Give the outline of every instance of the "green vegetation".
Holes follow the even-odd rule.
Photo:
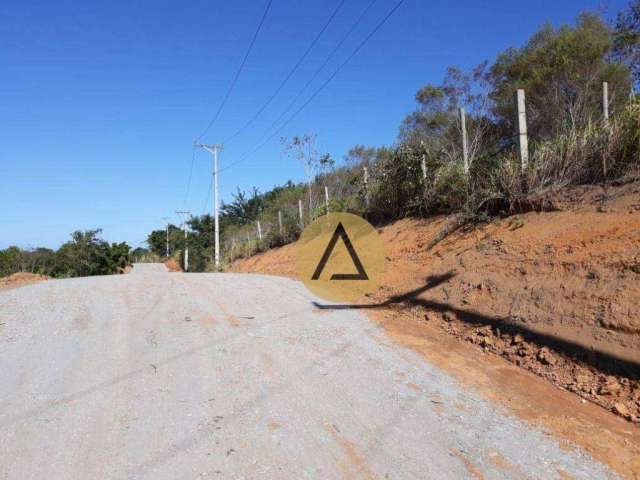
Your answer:
[[[493,65],[485,62],[468,72],[451,66],[440,84],[427,84],[416,93],[416,109],[402,121],[395,145],[379,147],[355,145],[338,167],[330,156],[317,151],[312,133],[283,140],[283,153],[300,162],[305,171],[307,181],[295,184],[290,181],[265,193],[238,191],[231,203],[222,205],[221,224],[222,255],[226,262],[296,240],[303,226],[326,212],[325,186],[330,194],[329,210],[355,212],[378,224],[406,216],[457,213],[456,226],[502,212],[511,213],[532,208],[531,194],[554,188],[584,183],[601,184],[624,178],[637,178],[640,173],[640,100],[633,95],[632,85],[640,81],[640,0],[636,0],[617,17],[616,26],[610,26],[599,17],[588,13],[580,15],[573,26],[566,25],[556,28],[545,24],[521,48],[510,48],[498,55]],[[211,270],[213,222],[208,214],[190,220],[190,271]],[[522,171],[516,149],[514,92],[525,89],[529,140],[529,164]],[[470,172],[464,172],[459,108],[465,108]],[[164,256],[166,232],[160,229],[149,234],[150,249],[158,255]],[[170,227],[170,252],[183,251],[184,239],[177,227]],[[605,123],[602,108],[602,82],[608,82],[610,120]],[[303,202],[303,219],[299,219],[298,202]],[[259,221],[263,239],[257,238]],[[282,216],[282,230],[278,220],[278,211]]]
[[[14,246],[0,251],[0,276],[5,276],[18,272],[31,272],[60,278],[69,277],[114,274],[122,271],[130,262],[130,247],[125,243],[114,243],[110,244],[99,237],[101,230],[90,230],[88,231],[77,231],[71,234],[72,240],[63,244],[57,251],[44,248],[40,248],[33,250],[24,250]]]

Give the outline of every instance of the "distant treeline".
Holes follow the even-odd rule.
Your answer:
[[[5,276],[18,272],[28,272],[46,275],[53,277],[70,277],[113,274],[121,272],[130,262],[130,247],[125,243],[109,243],[98,236],[102,230],[91,230],[87,231],[77,231],[71,234],[72,240],[63,244],[58,250],[39,248],[32,250],[27,250],[14,246],[0,251],[0,276]]]
[[[303,226],[326,212],[325,186],[329,194],[328,210],[354,212],[380,223],[411,215],[418,216],[453,212],[464,221],[480,220],[494,214],[521,208],[532,194],[579,183],[603,184],[625,177],[638,178],[640,174],[640,102],[632,87],[640,83],[640,0],[635,0],[612,26],[595,14],[585,13],[578,16],[575,25],[543,26],[521,47],[510,48],[498,55],[494,63],[484,62],[468,72],[451,66],[440,84],[427,84],[415,94],[417,106],[400,125],[396,143],[381,147],[358,145],[351,149],[339,167],[328,154],[317,151],[315,134],[308,134],[282,140],[284,153],[302,163],[308,180],[300,183],[288,182],[265,193],[238,191],[231,203],[223,204],[221,218],[222,252],[225,261],[296,240]],[[208,214],[189,220],[190,271],[211,270],[213,222]],[[519,88],[525,91],[530,160],[523,170],[517,151],[515,93]],[[156,230],[148,236],[149,248],[158,255],[165,256],[166,230]],[[182,256],[185,241],[177,226],[169,226],[170,253]],[[468,172],[464,169],[460,109],[465,108],[468,145]],[[608,83],[609,120],[603,118],[603,81]],[[303,217],[299,218],[299,201],[303,201]],[[263,236],[259,239],[257,221]]]

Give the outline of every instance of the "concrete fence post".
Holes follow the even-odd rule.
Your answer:
[[[257,221],[257,230],[258,238],[261,242],[262,240],[262,232],[261,225],[260,221]]]
[[[608,82],[602,82],[602,95],[603,117],[605,126],[608,126],[609,120],[609,105],[608,86]]]
[[[282,238],[283,234],[283,224],[282,217],[282,213],[279,209],[278,214],[279,233],[279,234]]]
[[[368,169],[365,165],[363,168],[363,179],[365,198],[366,206],[368,210],[370,203],[368,187],[369,179]]]
[[[325,197],[325,201],[326,213],[329,213],[329,195],[328,188],[326,185],[324,188]]]
[[[464,108],[460,108],[459,111],[460,116],[461,132],[462,138],[463,160],[463,166],[465,175],[469,173],[468,143],[466,125],[466,114]]]
[[[300,225],[301,229],[304,228],[303,211],[302,201],[300,198],[298,201],[299,217]]]
[[[526,113],[525,98],[525,91],[522,89],[517,89],[515,97],[516,109],[517,113],[516,124],[518,139],[518,151],[521,164],[521,169],[525,170],[528,164],[529,156],[528,145]]]

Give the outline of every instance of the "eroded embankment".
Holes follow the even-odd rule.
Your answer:
[[[387,267],[383,285],[371,299],[372,303],[385,303],[383,310],[395,319],[389,327],[402,332],[402,319],[411,318],[427,323],[437,331],[471,343],[486,352],[494,353],[634,422],[640,421],[640,318],[636,310],[640,296],[640,185],[629,184],[608,191],[604,201],[600,187],[581,187],[554,195],[553,201],[560,211],[527,214],[498,219],[486,224],[456,231],[429,248],[439,236],[449,221],[445,216],[423,220],[405,219],[379,229],[386,247]],[[293,276],[293,244],[233,263],[231,270]]]

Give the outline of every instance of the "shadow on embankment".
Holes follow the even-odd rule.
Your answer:
[[[537,331],[514,321],[507,317],[492,317],[472,310],[460,309],[448,303],[417,298],[423,293],[449,280],[456,275],[452,272],[446,274],[427,277],[425,285],[416,289],[398,295],[394,295],[379,303],[363,304],[321,304],[317,302],[312,302],[315,307],[322,310],[381,309],[398,305],[420,306],[428,310],[442,313],[447,312],[454,314],[458,319],[468,324],[476,326],[483,326],[488,325],[498,329],[502,332],[514,335],[520,334],[525,341],[534,343],[542,347],[546,346],[569,355],[575,360],[591,365],[606,374],[623,376],[632,379],[640,379],[640,363],[589,347],[573,341],[550,334]]]

